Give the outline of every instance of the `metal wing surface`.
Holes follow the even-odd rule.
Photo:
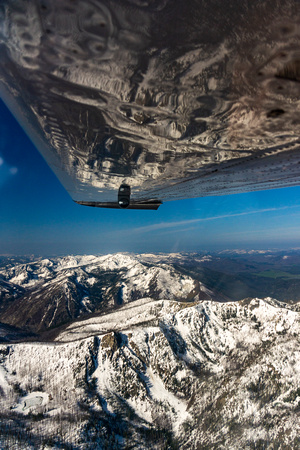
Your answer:
[[[116,207],[120,185],[129,186],[131,191],[130,207],[156,209],[162,201],[213,195],[219,195],[297,185],[300,181],[300,5],[298,1],[284,0],[247,1],[242,0],[2,0],[0,8],[0,90],[2,97],[75,201],[90,206]]]

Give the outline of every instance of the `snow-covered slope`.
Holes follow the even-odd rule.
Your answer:
[[[62,258],[45,259],[26,264],[22,264],[0,270],[0,321],[32,331],[40,331],[69,322],[76,318],[95,312],[103,312],[146,297],[156,300],[163,299],[182,301],[192,301],[202,299],[218,298],[197,280],[174,269],[171,265],[161,262],[127,254],[118,253],[104,256],[87,255],[83,256],[70,256]]]
[[[223,304],[211,301],[187,303],[145,298],[135,303],[122,305],[117,312],[71,324],[53,343],[27,343],[0,345],[1,359],[0,371],[1,405],[0,445],[4,448],[57,448],[94,449],[132,448],[147,449],[179,448],[186,449],[295,449],[300,447],[300,352],[299,348],[300,314],[298,305],[290,306],[268,298],[263,300],[255,299]]]

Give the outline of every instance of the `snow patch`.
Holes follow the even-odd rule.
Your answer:
[[[32,412],[33,412],[42,406],[45,406],[49,401],[49,396],[47,393],[39,391],[35,391],[25,396],[20,398],[19,404],[13,409],[16,411],[22,413],[26,415]]]
[[[0,368],[0,385],[1,387],[5,392],[10,390],[10,388],[9,384],[7,380],[7,373],[3,367],[1,365]]]
[[[172,423],[173,427],[175,433],[177,433],[181,424],[190,417],[189,413],[187,411],[187,406],[186,402],[180,399],[166,389],[162,380],[152,371],[151,367],[148,367],[146,371],[146,376],[149,380],[147,384],[151,395],[155,399],[161,401],[166,401],[170,406],[173,411],[174,415],[174,422]]]

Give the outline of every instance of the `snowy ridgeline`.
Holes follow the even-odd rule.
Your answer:
[[[158,262],[154,256],[151,261],[151,254],[144,257],[119,253],[114,255],[96,256],[70,256],[62,258],[45,259],[25,264],[18,264],[12,267],[8,267],[0,269],[0,301],[1,305],[0,322],[25,329],[32,332],[38,332],[64,324],[84,315],[111,310],[125,304],[148,297],[157,300],[195,301],[201,299],[218,299],[215,295],[200,282],[174,268],[170,265],[163,262]]]
[[[4,268],[0,269],[0,274],[1,278],[12,285],[28,289],[42,284],[46,286],[52,282],[62,281],[68,277],[75,277],[78,284],[82,282],[89,286],[95,284],[100,273],[108,273],[120,271],[126,280],[127,287],[126,290],[130,291],[133,287],[138,285],[140,289],[146,291],[154,280],[158,284],[157,289],[163,292],[160,298],[167,298],[166,294],[172,297],[188,295],[194,289],[194,280],[190,277],[177,272],[173,267],[165,262],[169,260],[173,263],[175,256],[180,260],[183,256],[179,254],[169,254],[165,257],[157,255],[132,255],[124,253],[118,253],[101,256],[88,255],[78,256],[69,256],[62,258],[44,259],[25,264],[18,264],[12,267]],[[200,261],[205,260],[210,257],[204,257],[195,260]]]
[[[110,448],[182,448],[186,449],[207,448],[233,449],[242,448],[276,448],[299,448],[300,372],[299,332],[300,328],[298,307],[286,305],[270,299],[221,304],[209,301],[192,304],[163,301],[158,303],[146,299],[134,305],[123,307],[113,314],[72,324],[52,343],[26,343],[0,346],[1,433],[0,444],[4,448],[53,448],[65,445],[79,449]]]

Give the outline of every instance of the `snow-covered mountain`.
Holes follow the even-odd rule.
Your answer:
[[[107,311],[125,304],[142,298],[149,297],[155,300],[164,299],[183,301],[195,301],[201,299],[223,299],[220,295],[216,296],[200,282],[188,275],[183,274],[170,265],[152,258],[119,253],[105,256],[70,256],[62,258],[44,259],[24,264],[19,264],[0,269],[0,321],[15,326],[36,332],[67,323],[74,319],[91,313]]]
[[[221,303],[205,300],[189,303],[145,298],[136,302],[124,304],[117,311],[71,324],[51,343],[0,344],[1,363],[0,368],[1,404],[0,447],[12,449],[28,448],[117,449],[129,448],[148,449],[257,449],[295,449],[300,447],[300,352],[299,348],[300,312],[299,305],[289,305],[267,298],[263,300],[251,299],[233,303]]]
[[[218,268],[224,261],[209,255],[184,255],[175,253],[155,255],[118,254],[101,256],[72,256],[3,265],[0,270],[0,365],[0,448],[7,449],[136,449],[300,449],[300,352],[299,348],[300,303],[279,302],[271,298],[250,298],[235,302],[220,302],[223,298],[205,287],[200,278],[206,271],[197,271],[197,266]],[[235,269],[237,261],[226,259],[228,272]],[[242,260],[239,270],[248,271],[247,261]],[[214,271],[211,279],[216,281],[219,272]]]

